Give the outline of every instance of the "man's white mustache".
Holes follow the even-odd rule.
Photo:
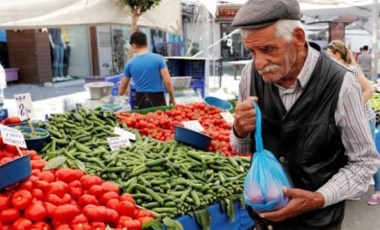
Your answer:
[[[266,73],[275,71],[276,70],[280,69],[280,66],[278,65],[268,65],[270,66],[266,66],[263,70],[259,71],[258,71],[261,75]]]

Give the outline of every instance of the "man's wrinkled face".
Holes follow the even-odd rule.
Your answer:
[[[257,69],[262,76],[264,81],[270,83],[276,83],[289,78],[293,78],[289,74],[294,66],[297,58],[297,53],[291,41],[287,41],[282,37],[277,37],[276,33],[276,29],[274,25],[269,26],[255,30],[245,35],[243,39],[245,46],[251,53],[256,65]]]

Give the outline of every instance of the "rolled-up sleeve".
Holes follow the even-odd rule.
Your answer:
[[[317,190],[325,199],[325,207],[339,202],[348,198],[352,198],[357,197],[368,190],[369,184],[373,175],[379,167],[379,156],[376,149],[373,138],[371,134],[368,121],[365,114],[364,106],[361,99],[361,90],[353,75],[348,72],[344,79],[339,96],[339,99],[335,115],[336,122],[341,131],[342,137],[342,142],[345,148],[345,153],[348,157],[348,161],[347,165],[339,170],[327,183]]]
[[[238,102],[242,102],[243,101],[250,95],[250,88],[251,74],[252,62],[243,67],[241,78],[239,85],[238,98]],[[239,153],[250,153],[251,151],[251,140],[250,136],[244,138],[240,138],[236,136],[233,130],[231,128],[230,137],[230,143],[233,150]]]

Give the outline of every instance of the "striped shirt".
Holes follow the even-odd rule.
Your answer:
[[[364,112],[364,107],[361,98],[361,89],[354,76],[351,72],[347,71],[342,84],[339,94],[338,104],[335,113],[335,121],[341,132],[342,143],[345,147],[345,154],[348,158],[348,163],[325,184],[317,190],[324,198],[324,207],[334,204],[349,198],[354,198],[360,196],[363,192],[367,191],[372,176],[376,171],[380,162],[378,154],[375,148],[374,142],[370,132],[368,121]],[[283,103],[288,111],[290,109],[301,94],[310,78],[320,55],[318,51],[308,45],[308,53],[307,58],[303,67],[294,86],[288,89],[283,88],[277,85]],[[241,102],[250,95],[250,83],[252,62],[243,69],[242,78],[239,87],[238,101]],[[251,141],[249,136],[245,138],[239,138],[235,136],[233,131],[231,131],[231,144],[233,149],[238,152],[244,153],[251,152]]]

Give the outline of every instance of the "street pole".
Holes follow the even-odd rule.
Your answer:
[[[378,0],[373,0],[373,6],[372,17],[373,21],[372,26],[372,50],[371,55],[372,59],[371,68],[371,80],[375,81],[376,82],[377,81],[377,77],[378,55],[378,24],[379,17]]]

